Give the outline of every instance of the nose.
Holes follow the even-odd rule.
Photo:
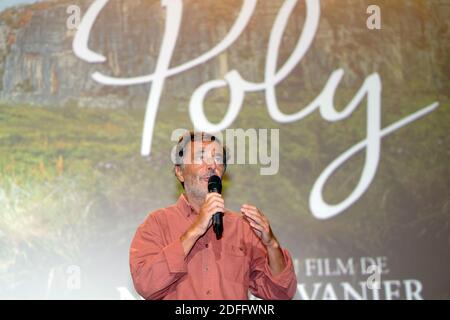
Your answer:
[[[213,171],[216,172],[217,167],[217,163],[215,159],[213,158],[209,158],[211,159],[208,159],[207,163],[207,167],[209,171]]]

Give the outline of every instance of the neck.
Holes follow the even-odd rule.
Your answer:
[[[185,192],[185,196],[190,205],[191,205],[196,213],[199,213],[201,205],[202,205],[205,199],[206,198],[197,197],[194,195],[190,193]]]

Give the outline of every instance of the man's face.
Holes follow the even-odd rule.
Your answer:
[[[186,193],[200,199],[204,199],[208,192],[208,180],[210,176],[215,175],[222,177],[224,172],[223,157],[223,151],[222,147],[218,142],[212,141],[191,141],[186,148],[182,166],[176,166],[176,171],[178,179],[183,182]]]

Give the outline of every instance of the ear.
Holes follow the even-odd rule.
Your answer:
[[[175,168],[175,174],[178,179],[180,182],[184,182],[183,170],[182,169],[180,165],[176,165]]]

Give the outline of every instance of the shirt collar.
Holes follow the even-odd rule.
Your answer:
[[[189,202],[185,194],[186,193],[182,193],[179,198],[176,205],[181,211],[189,217],[192,214],[196,214],[195,210]]]
[[[185,194],[186,193],[182,193],[178,199],[176,205],[177,208],[188,217],[192,216],[190,215],[195,215],[197,214],[193,207],[189,202]],[[224,214],[228,214],[227,213],[229,210],[225,208]]]

